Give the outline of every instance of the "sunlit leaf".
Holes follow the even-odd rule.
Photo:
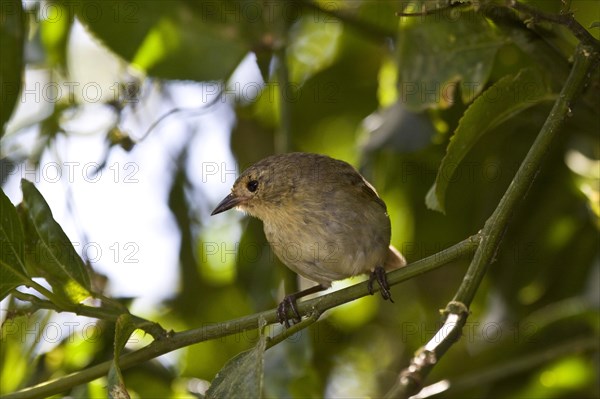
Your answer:
[[[288,56],[288,62],[290,66],[290,81],[296,84],[301,84],[316,73],[324,69],[332,64],[337,54],[338,44],[342,31],[342,26],[338,23],[328,23],[322,20],[316,22],[314,18],[305,17],[300,19],[291,30],[291,42],[287,52]]]
[[[15,208],[2,189],[0,192],[0,300],[6,297],[11,290],[29,280],[26,274],[23,255],[24,239],[22,227]]]
[[[72,7],[66,6],[57,1],[55,2],[49,2],[45,8],[46,18],[42,19],[40,23],[40,39],[46,51],[48,62],[50,66],[57,66],[63,69],[66,69],[66,57],[67,47],[70,31],[73,21]]]
[[[463,103],[467,103],[473,100],[484,88],[490,74],[496,52],[504,41],[481,14],[474,11],[461,11],[457,8],[422,17],[402,17],[399,35],[399,96],[409,109],[416,111],[432,108],[446,108],[454,103],[459,81]]]
[[[31,372],[32,364],[32,358],[26,355],[26,345],[29,345],[23,337],[26,331],[35,337],[41,326],[47,325],[41,312],[36,313],[21,317],[11,317],[3,320],[0,330],[0,337],[1,341],[0,350],[0,391],[2,395],[14,391],[25,384]]]
[[[56,293],[64,292],[71,301],[77,303],[90,295],[90,279],[83,261],[77,253],[69,239],[61,227],[54,219],[47,203],[41,194],[30,181],[21,180],[23,195],[22,212],[22,220],[25,225],[26,239],[30,239],[31,246],[28,258],[26,255],[27,268],[45,278],[49,281]]]
[[[461,119],[455,132],[451,139],[438,171],[435,182],[426,196],[426,203],[429,208],[445,213],[445,197],[448,186],[457,167],[478,140],[487,132],[518,113],[543,101],[551,100],[555,97],[551,92],[549,84],[544,78],[542,73],[534,69],[525,69],[514,75],[506,76],[497,82],[476,99],[466,111]]]
[[[22,8],[22,2],[19,0],[8,0],[2,2],[1,6],[0,23],[0,58],[3,62],[0,62],[0,139],[3,135],[5,125],[11,116],[17,101],[22,83],[23,63],[23,54],[25,35],[25,26]]]
[[[253,349],[240,353],[229,361],[227,363],[215,377],[210,387],[206,393],[206,398],[228,398],[239,397],[256,398],[261,397],[263,381],[264,354],[266,347],[266,337],[261,335],[260,339]],[[259,322],[260,328],[264,327],[264,319]]]

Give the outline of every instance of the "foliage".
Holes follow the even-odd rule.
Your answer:
[[[3,319],[0,352],[0,394],[15,398],[56,395],[130,397],[228,397],[234,395],[288,397],[407,396],[420,390],[423,397],[440,388],[446,397],[597,397],[600,288],[599,227],[599,34],[595,1],[477,1],[416,0],[411,2],[353,1],[344,2],[306,1],[106,0],[18,2],[6,0],[0,8],[0,136],[2,145],[0,211],[0,295]],[[306,319],[287,330],[275,324],[274,307],[281,298],[281,281],[293,288],[296,281],[270,252],[259,221],[251,219],[207,219],[217,200],[210,193],[236,168],[213,163],[207,154],[216,150],[215,134],[200,129],[220,129],[241,169],[273,152],[302,151],[319,152],[351,162],[371,181],[387,204],[392,223],[393,241],[411,264],[389,275],[395,305],[367,295],[366,282],[341,282],[352,286],[299,304]],[[102,228],[117,232],[132,221],[133,211],[120,218],[118,207],[93,210],[106,218],[101,227],[76,216],[80,183],[48,176],[49,167],[76,165],[79,154],[95,167],[86,170],[85,182],[97,182],[104,171],[120,182],[138,183],[136,171],[158,163],[151,196],[133,183],[117,202],[152,217],[168,209],[171,227],[161,226],[163,242],[152,254],[166,250],[168,238],[176,237],[178,285],[151,307],[139,306],[135,298],[114,294],[116,275],[125,272],[116,261],[94,260],[83,249]],[[108,204],[113,188],[95,188],[83,186]],[[102,44],[102,52],[87,54],[82,36]],[[139,206],[146,197],[159,198],[164,209]],[[150,257],[144,273],[153,274],[159,265]],[[79,139],[85,155],[67,150]],[[131,287],[145,284],[141,275],[126,282]],[[197,160],[198,149],[209,147],[204,159]],[[128,161],[122,169],[115,159]]]

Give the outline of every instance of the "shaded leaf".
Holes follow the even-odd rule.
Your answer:
[[[327,23],[327,20],[320,20],[316,22],[314,18],[306,17],[302,17],[294,24],[290,30],[290,44],[287,50],[287,60],[290,71],[289,75],[290,81],[297,84],[301,84],[320,71],[328,67],[334,62],[337,55],[342,29],[341,23]]]
[[[366,154],[383,148],[401,152],[412,152],[421,150],[431,143],[431,137],[435,134],[435,129],[431,121],[425,114],[412,112],[406,109],[402,102],[397,101],[388,107],[379,109],[367,117],[363,122],[363,126],[365,137],[362,149]]]
[[[455,8],[423,17],[402,17],[399,35],[399,92],[402,100],[411,111],[420,111],[430,108],[448,108],[454,101],[459,80],[463,103],[467,103],[473,100],[483,89],[489,77],[496,52],[504,42],[483,15],[474,11],[464,11]]]
[[[235,6],[227,11],[223,10],[229,2],[198,1],[194,2],[176,1],[103,1],[85,0],[77,3],[77,16],[87,28],[111,50],[129,62],[153,76],[170,79],[187,79],[201,81],[224,79],[231,73],[250,49],[243,25],[235,21]]]
[[[258,342],[254,348],[239,354],[227,362],[215,377],[210,387],[206,393],[206,398],[231,398],[235,397],[254,398],[262,397],[263,372],[264,362],[264,353],[266,349],[266,337],[261,334]],[[266,323],[262,318],[259,322],[259,329],[262,329]]]
[[[8,197],[5,195],[4,191],[0,189],[0,300],[5,298],[11,290],[29,280],[25,269],[23,252],[24,238],[22,227],[15,208]]]
[[[0,65],[0,139],[3,135],[5,126],[11,116],[18,99],[22,83],[22,75],[24,67],[23,60],[23,52],[25,36],[25,25],[22,7],[22,2],[19,0],[8,0],[2,2],[1,8],[0,27]]]
[[[20,285],[21,285],[30,280],[27,277],[15,271],[5,264],[3,260],[0,260],[0,300],[1,300],[8,296],[13,289]]]
[[[435,182],[426,196],[426,205],[431,209],[445,213],[445,197],[448,186],[457,167],[477,141],[487,132],[518,113],[543,101],[551,100],[556,97],[552,94],[549,84],[544,78],[541,72],[531,68],[522,70],[517,74],[504,77],[489,88],[469,106],[462,117],[449,144],[438,171]]]
[[[132,321],[131,315],[127,313],[121,315],[117,318],[114,345],[114,356],[108,375],[108,394],[110,398],[115,399],[125,398],[129,399],[130,397],[126,389],[123,377],[118,363],[121,352],[133,332],[136,328]]]
[[[31,182],[24,179],[21,182],[23,194],[22,214],[26,235],[26,239],[30,240],[31,247],[26,256],[27,267],[30,273],[35,273],[47,279],[56,293],[65,293],[68,299],[77,303],[90,296],[90,279],[83,261],[77,253],[69,239],[61,227],[54,219],[47,203],[41,194]]]

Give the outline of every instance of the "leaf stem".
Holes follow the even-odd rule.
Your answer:
[[[32,288],[33,288],[41,294],[48,298],[51,302],[57,304],[52,306],[58,307],[61,306],[65,307],[69,307],[73,304],[65,301],[62,297],[56,295],[51,291],[45,288],[45,287],[31,279],[25,284]],[[33,294],[32,297],[36,297]],[[48,301],[43,301],[46,302]]]

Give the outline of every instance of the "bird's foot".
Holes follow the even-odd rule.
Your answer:
[[[382,266],[377,266],[374,270],[370,275],[368,282],[368,290],[371,295],[375,294],[374,293],[373,285],[374,281],[377,281],[380,287],[380,291],[382,296],[384,300],[388,300],[393,303],[394,303],[393,299],[392,299],[389,285],[387,281],[387,276],[385,270]]]
[[[278,305],[276,313],[278,321],[282,324],[287,328],[291,327],[290,326],[290,319],[294,324],[301,321],[301,316],[298,310],[296,302],[301,297],[321,291],[327,289],[327,287],[322,285],[318,285],[296,293],[285,296],[281,303]],[[291,310],[292,318],[288,317],[289,311]]]
[[[291,294],[284,297],[284,298],[277,308],[277,318],[280,324],[284,324],[286,328],[290,328],[290,319],[288,316],[288,310],[292,309],[291,310],[292,314],[292,318],[293,324],[301,321],[301,317],[297,308],[296,303],[297,298],[295,294]]]

